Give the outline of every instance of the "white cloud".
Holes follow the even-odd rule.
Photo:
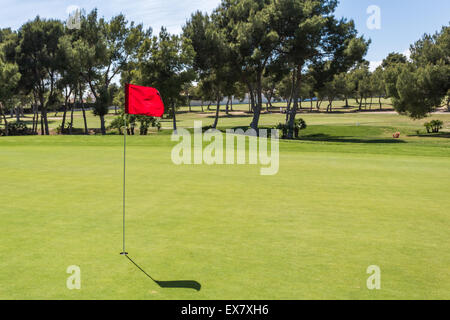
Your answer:
[[[35,18],[38,15],[44,18],[67,19],[69,11],[73,11],[73,8],[77,7],[84,9],[88,12],[97,7],[100,15],[108,19],[123,12],[129,21],[134,21],[137,23],[143,23],[145,27],[152,27],[155,33],[158,33],[162,26],[167,27],[168,31],[172,33],[179,33],[185,23],[192,13],[198,10],[210,12],[219,5],[220,0],[192,0],[188,1],[170,0],[110,0],[108,1],[100,0],[0,0],[2,7],[0,14],[0,28],[9,27],[17,29],[24,23]]]
[[[408,50],[405,50],[402,54],[406,56],[408,60],[409,58],[410,60],[411,53],[410,49],[406,49]]]
[[[371,72],[375,71],[382,63],[382,61],[370,61],[369,68]]]

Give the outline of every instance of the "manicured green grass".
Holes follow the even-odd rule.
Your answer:
[[[171,161],[172,142],[167,131],[157,135],[129,137],[128,160],[127,250],[134,261],[156,280],[195,280],[202,284],[201,291],[160,288],[120,254],[122,247],[122,136],[86,136],[16,137],[0,138],[1,201],[0,299],[396,299],[449,299],[450,285],[450,200],[448,196],[450,176],[450,140],[444,137],[417,136],[416,130],[424,130],[421,123],[393,114],[304,114],[309,129],[302,131],[300,141],[280,142],[280,172],[274,176],[260,176],[258,166],[175,166]],[[71,265],[81,266],[83,289],[71,291],[66,288],[66,268]],[[381,266],[381,291],[371,291],[366,288],[368,265]],[[249,117],[232,117],[219,120],[222,128],[249,124]],[[262,124],[272,126],[283,119],[282,114],[263,115]],[[197,117],[188,114],[179,116],[180,124],[189,128]],[[436,115],[432,117],[443,120],[448,132],[450,115]],[[392,140],[392,133],[401,131],[402,139]]]

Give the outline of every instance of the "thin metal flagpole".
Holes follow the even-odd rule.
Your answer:
[[[125,230],[126,232],[125,225],[126,204],[126,149],[127,127],[127,118],[125,113],[124,115],[124,120],[125,124],[124,129],[124,159],[123,164],[124,162],[123,179],[123,252],[121,252],[121,255],[128,255],[128,252],[126,252],[125,239],[126,239],[125,234],[126,236]]]

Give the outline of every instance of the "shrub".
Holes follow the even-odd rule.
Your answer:
[[[428,122],[424,124],[425,127],[428,133],[439,133],[439,132],[443,127],[443,122],[439,120],[433,120],[430,122]]]
[[[156,127],[159,132],[161,129],[161,125],[160,121],[156,118],[145,116],[133,116],[135,115],[129,117],[129,125],[128,134],[134,135],[134,129],[136,126],[136,122],[139,122],[139,129],[140,135],[147,135],[149,127]],[[111,123],[108,128],[111,130],[117,130],[122,136],[123,132],[123,129],[125,125],[125,122],[122,115],[114,119]]]
[[[294,137],[296,140],[299,136],[300,130],[303,130],[307,128],[307,126],[306,122],[302,119],[300,118],[295,121],[294,128],[293,127],[294,133]],[[277,129],[281,131],[281,138],[284,139],[288,139],[289,128],[290,127],[286,124],[279,123],[276,128]]]
[[[17,122],[12,122],[7,124],[8,131],[8,135],[11,136],[18,136],[33,135],[32,130],[28,128],[25,122],[21,121]],[[3,130],[1,134],[4,135],[6,134],[6,130]]]
[[[111,123],[108,128],[111,130],[118,130],[119,134],[122,135],[123,133],[123,128],[125,125],[125,124],[124,120],[122,116],[118,116],[120,117],[116,117]]]
[[[62,128],[62,124],[60,124],[57,128],[56,130],[58,135],[61,135],[63,132]],[[64,132],[69,132],[70,128],[73,125],[70,123],[71,122],[67,123],[66,128],[65,126]]]

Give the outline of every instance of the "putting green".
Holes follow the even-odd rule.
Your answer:
[[[131,258],[154,279],[164,281],[195,280],[202,285],[201,290],[161,288],[120,254],[122,247],[122,139],[118,136],[62,137],[12,137],[0,139],[1,199],[0,299],[389,299],[449,299],[450,285],[450,200],[448,196],[450,176],[450,145],[447,138],[404,137],[401,141],[388,140],[392,130],[401,127],[411,135],[420,125],[389,115],[377,122],[378,115],[356,118],[346,115],[343,121],[333,116],[322,118],[310,117],[306,122],[314,124],[303,133],[303,141],[280,142],[280,170],[277,176],[259,176],[259,166],[174,166],[171,161],[172,143],[168,134],[144,137],[130,137],[128,150],[127,247]],[[366,268],[377,264],[381,269],[381,290],[371,291],[366,288]],[[81,267],[81,290],[68,290],[66,268],[72,265]]]

